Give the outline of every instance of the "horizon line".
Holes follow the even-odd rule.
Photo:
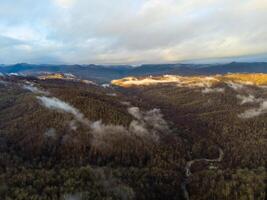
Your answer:
[[[90,63],[86,64],[70,63],[39,63],[21,62],[9,64],[0,63],[0,67],[2,66],[6,66],[23,65],[21,64],[30,65],[49,65],[47,66],[56,65],[62,65],[71,66],[75,65],[84,66],[88,66],[92,65],[99,66],[130,66],[135,67],[149,65],[215,65],[215,64],[219,65],[235,63],[267,63],[267,61],[232,61],[228,62],[224,61],[226,62],[216,62],[204,63],[198,62],[186,62],[168,63],[149,63],[131,64],[122,64],[124,63],[118,64],[104,64]]]

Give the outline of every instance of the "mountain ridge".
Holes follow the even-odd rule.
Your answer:
[[[34,64],[20,63],[12,65],[0,65],[0,73],[20,73],[30,75],[34,75],[46,72],[53,73],[71,73],[80,78],[86,79],[90,79],[94,81],[102,83],[109,82],[114,79],[118,79],[123,77],[132,76],[160,75],[168,74],[173,75],[208,75],[215,74],[238,73],[267,73],[267,62],[253,62],[249,63],[245,62],[233,62],[225,64],[159,64],[146,64],[136,67],[129,65],[97,65],[93,64],[85,65],[62,65]]]

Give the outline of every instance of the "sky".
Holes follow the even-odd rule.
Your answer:
[[[69,64],[130,64],[153,63],[200,62],[245,61],[267,61],[267,0],[40,0],[0,0],[0,63],[9,64],[23,62],[41,64],[39,63],[56,64],[62,63]]]

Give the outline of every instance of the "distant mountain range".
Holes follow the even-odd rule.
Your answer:
[[[23,63],[12,65],[0,65],[0,73],[15,73],[29,75],[34,75],[44,73],[70,73],[80,78],[85,79],[89,79],[100,83],[109,82],[114,79],[117,79],[128,76],[136,76],[159,75],[167,74],[174,75],[209,75],[214,74],[237,73],[267,73],[267,62],[257,62],[249,63],[234,62],[226,64],[148,64],[135,67],[128,65],[114,66],[92,65],[48,65],[44,64],[36,65],[31,64]]]

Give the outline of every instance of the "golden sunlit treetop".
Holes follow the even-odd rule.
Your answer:
[[[216,83],[231,81],[248,85],[267,85],[267,74],[229,74],[225,75],[203,76],[179,76],[175,75],[153,76],[139,78],[135,77],[128,77],[121,79],[111,81],[113,85],[115,85],[123,87],[144,86],[160,84],[164,84],[171,83],[179,85],[177,86],[192,87],[204,87],[213,85]]]

